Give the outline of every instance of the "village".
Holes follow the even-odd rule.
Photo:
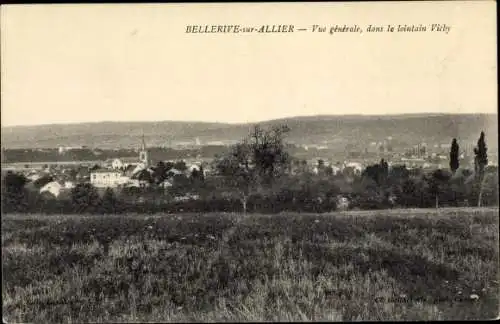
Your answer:
[[[28,181],[26,188],[44,195],[52,196],[56,198],[69,195],[71,190],[79,183],[89,183],[101,192],[108,188],[115,189],[132,188],[139,189],[154,186],[167,192],[180,179],[188,179],[194,175],[205,177],[217,176],[213,166],[213,158],[204,158],[199,156],[187,159],[156,161],[152,160],[149,150],[143,136],[137,157],[125,157],[108,159],[103,161],[73,161],[66,163],[38,163],[24,164],[15,166],[3,165],[2,172],[9,171],[14,171],[25,176]],[[390,148],[390,137],[384,141],[370,143],[369,148],[374,148],[377,153],[375,157],[366,158],[370,149],[365,149],[365,156],[356,156],[348,160],[340,161],[333,161],[327,158],[311,158],[293,162],[291,174],[307,171],[317,175],[327,169],[330,175],[343,174],[360,175],[369,164],[377,163],[381,157],[387,159],[389,168],[395,165],[404,165],[408,169],[431,170],[435,168],[447,168],[448,158],[445,154],[427,153],[425,143],[416,145],[412,148],[403,152],[393,152]],[[320,145],[303,145],[305,152],[314,149],[320,152],[324,147]],[[460,159],[467,163],[467,158],[470,154],[471,148],[467,147],[460,155]],[[197,199],[196,195],[175,196],[175,200]],[[59,155],[80,147],[59,147]],[[433,145],[441,149],[448,149],[447,145]],[[496,160],[490,160],[490,164],[496,164]]]
[[[2,163],[2,173],[12,171],[23,176],[26,180],[25,189],[46,198],[55,198],[59,200],[67,200],[78,185],[89,184],[102,196],[108,188],[117,193],[136,193],[126,199],[132,201],[144,201],[145,193],[154,193],[154,199],[170,201],[200,200],[200,182],[196,179],[208,180],[218,193],[228,198],[231,194],[216,181],[219,176],[216,166],[216,156],[199,155],[202,144],[197,137],[192,143],[183,143],[183,149],[188,145],[192,152],[198,153],[175,159],[159,159],[158,155],[150,154],[156,149],[147,146],[144,134],[135,151],[136,157],[125,151],[126,156],[121,156],[91,161],[78,161],[73,152],[90,149],[76,146],[59,147],[56,152],[61,159],[72,156],[72,161]],[[387,164],[388,170],[403,168],[415,175],[430,173],[437,169],[448,169],[450,145],[437,143],[431,145],[420,143],[407,148],[394,146],[392,136],[383,140],[367,142],[365,146],[353,145],[345,147],[345,154],[335,154],[335,160],[329,150],[328,143],[303,145],[294,142],[295,150],[287,173],[292,176],[311,174],[318,179],[327,179],[330,185],[340,190],[336,197],[337,208],[348,207],[354,180],[362,176],[367,168],[376,165],[381,161]],[[473,144],[465,144],[458,157],[463,168],[473,168]],[[492,155],[487,163],[493,166],[497,165],[496,155]],[[92,149],[96,156],[102,154],[97,149]]]

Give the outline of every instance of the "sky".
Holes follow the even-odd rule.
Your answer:
[[[296,116],[334,114],[465,113],[497,113],[496,2],[457,2],[325,3],[188,4],[60,5],[10,5],[1,7],[1,126],[108,121],[150,121],[173,120],[241,123]],[[186,25],[209,25],[238,24],[242,26],[293,24],[297,28],[311,28],[314,24],[327,27],[327,32],[304,32],[273,34],[186,34]],[[451,25],[450,32],[367,33],[366,26],[406,25],[435,23]],[[357,25],[364,29],[363,33],[327,33],[333,25]]]

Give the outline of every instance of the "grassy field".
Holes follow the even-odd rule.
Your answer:
[[[117,216],[78,216],[2,215],[3,310],[4,318],[10,322],[73,322],[100,321],[125,322],[166,321],[340,321],[363,320],[440,320],[496,318],[499,312],[499,209],[443,209],[437,210],[404,210],[338,213],[317,215],[307,214],[256,215],[226,214],[188,214],[153,216],[139,215]]]

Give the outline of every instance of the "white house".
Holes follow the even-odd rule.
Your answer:
[[[35,181],[41,178],[42,177],[38,174],[31,174],[33,175],[29,175],[27,178],[32,181],[34,182]]]
[[[142,163],[138,163],[132,172],[132,175],[134,175],[145,169],[147,167]]]
[[[192,173],[194,169],[195,170],[200,171],[201,168],[200,165],[196,164],[193,164],[188,167],[189,173]]]
[[[349,206],[349,199],[345,197],[341,196],[338,196],[337,199],[337,209],[340,210],[347,210]]]
[[[330,166],[332,169],[332,174],[335,175],[340,172],[341,172],[341,169],[338,167],[334,165],[330,165]]]
[[[170,176],[180,175],[184,174],[183,172],[174,168],[171,169],[166,173]]]
[[[122,172],[115,170],[101,169],[91,171],[90,178],[92,186],[103,188],[110,187],[116,187],[122,184],[127,180],[122,176]]]
[[[55,196],[53,197],[58,197],[61,191],[62,187],[58,182],[54,181],[52,181],[43,186],[40,190],[40,194],[41,193],[47,192],[50,193]]]
[[[111,167],[116,170],[119,169],[123,168],[124,167],[124,163],[119,159],[118,158],[114,159],[111,163]]]
[[[84,147],[80,146],[70,146],[62,147],[64,146],[59,146],[58,151],[59,154],[62,154],[67,151],[78,149],[82,149]]]
[[[137,179],[129,179],[125,185],[127,187],[133,188],[133,187],[137,188],[141,187],[141,184],[139,180]]]
[[[162,182],[158,185],[162,188],[165,189],[167,189],[173,186],[173,185],[170,181],[166,180]]]
[[[75,187],[75,186],[74,182],[70,181],[65,181],[64,184],[64,188],[69,189],[71,189]]]
[[[116,170],[119,169],[125,168],[130,165],[137,165],[141,162],[136,158],[131,158],[127,157],[125,158],[119,158],[113,159],[111,163],[111,167]]]

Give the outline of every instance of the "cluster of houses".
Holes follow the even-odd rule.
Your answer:
[[[55,166],[41,170],[31,169],[23,173],[28,180],[27,189],[38,191],[42,194],[50,194],[56,197],[69,193],[71,189],[75,187],[77,183],[89,183],[98,189],[108,188],[129,187],[142,188],[147,186],[151,183],[148,181],[155,171],[152,165],[147,148],[143,140],[138,158],[119,158],[106,161],[100,165],[95,165],[91,167],[78,166],[77,168],[71,167]],[[205,173],[209,170],[208,166],[202,167],[202,162],[198,162],[186,166],[186,170],[179,170],[175,168],[170,168],[167,172],[165,179],[156,185],[165,189],[173,186],[175,176],[184,175],[188,177],[192,174],[194,170],[200,171],[201,169]]]
[[[345,161],[342,163],[339,162],[335,163],[326,161],[323,167],[327,167],[331,168],[332,172],[334,175],[342,172],[347,169],[351,169],[354,174],[360,175],[363,171],[364,167],[363,163],[359,162],[353,162]],[[321,166],[318,165],[317,161],[316,161],[311,170],[313,173],[318,174],[320,173]]]
[[[155,168],[151,162],[150,157],[144,139],[137,158],[118,158],[105,161],[101,165],[87,166],[67,167],[56,165],[40,170],[31,169],[23,173],[29,181],[27,185],[28,189],[39,191],[41,194],[46,193],[58,197],[67,193],[78,183],[89,183],[98,189],[113,188],[143,188],[150,185],[150,180],[153,176],[155,172]],[[173,168],[168,169],[163,180],[155,185],[166,190],[173,186],[175,177],[181,175],[188,177],[192,174],[194,170],[201,172],[206,176],[210,173],[210,166],[203,162],[196,161],[196,162],[186,165],[186,169],[180,170]],[[361,174],[364,168],[363,163],[357,162],[330,163],[326,161],[323,167],[330,167],[333,174],[340,173],[349,168],[354,174]],[[321,172],[317,159],[308,161],[306,169],[316,174]],[[41,181],[42,184],[37,186],[37,182],[44,179],[52,179],[49,181]]]

